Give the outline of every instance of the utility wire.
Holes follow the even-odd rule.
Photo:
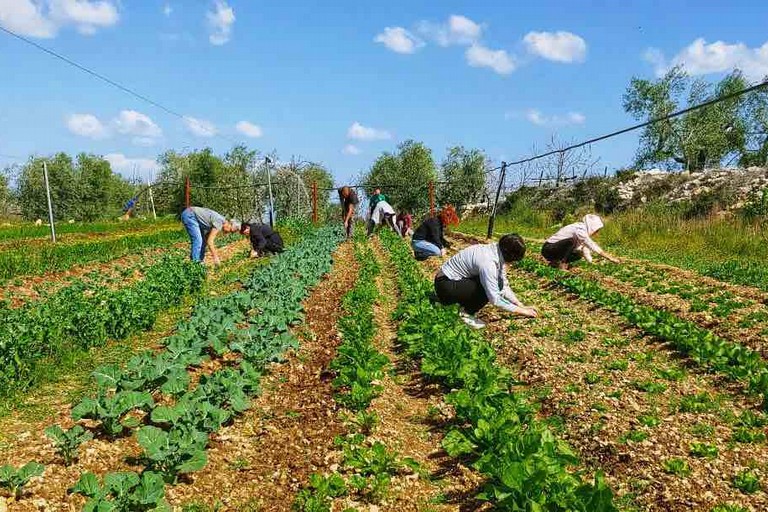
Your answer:
[[[517,165],[530,162],[554,155],[559,154],[617,136],[654,124],[674,118],[725,101],[747,94],[768,86],[768,80],[765,81],[739,91],[715,98],[699,104],[662,116],[619,130],[559,149],[550,151],[508,163],[507,165]]]
[[[32,40],[4,27],[0,26],[0,31],[4,32],[13,37],[55,58],[60,60],[77,69],[121,91],[157,108],[170,115],[196,125],[203,130],[208,131],[208,127],[205,126],[196,119],[184,115],[175,110],[164,105],[140,93],[129,87],[123,85],[116,81],[85,66],[80,64],[69,58],[51,49],[39,44]],[[217,133],[214,135],[238,145],[239,141]]]

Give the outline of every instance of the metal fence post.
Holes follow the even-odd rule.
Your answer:
[[[54,244],[56,241],[56,237],[52,204],[47,165],[47,161],[43,161],[44,180],[46,189],[48,211],[49,221],[51,233],[51,239]]]
[[[491,214],[488,225],[487,239],[492,238],[493,234],[493,230],[494,226],[498,203],[501,192],[505,179],[507,164],[506,162],[502,162],[500,178],[496,193],[494,202]]]

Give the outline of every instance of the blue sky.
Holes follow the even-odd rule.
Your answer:
[[[684,63],[692,74],[714,79],[738,65],[754,80],[768,74],[768,3],[752,1],[715,2],[671,1],[594,2],[564,1],[513,2],[392,0],[388,2],[220,0],[0,0],[0,25],[24,35],[126,85],[196,121],[183,121],[106,85],[0,32],[0,151],[0,165],[12,161],[6,156],[84,151],[107,155],[117,168],[128,173],[136,165],[147,174],[155,157],[166,149],[210,147],[223,153],[238,140],[264,152],[276,150],[282,159],[294,155],[327,164],[341,184],[370,166],[377,155],[409,137],[426,142],[439,160],[448,146],[457,144],[484,149],[494,162],[529,155],[533,146],[543,147],[554,132],[563,140],[579,140],[624,126],[633,121],[621,109],[621,97],[632,75],[651,77],[673,63]],[[595,146],[592,153],[611,169],[631,162],[637,137],[630,135]]]

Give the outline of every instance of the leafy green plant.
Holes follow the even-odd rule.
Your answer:
[[[689,452],[692,456],[711,459],[716,458],[719,454],[719,450],[715,445],[704,443],[695,442],[691,444]]]
[[[62,458],[66,466],[71,465],[77,458],[77,450],[81,444],[93,438],[92,433],[87,431],[80,425],[76,425],[70,429],[65,431],[58,424],[45,428],[45,434],[53,441],[57,452]]]
[[[632,429],[624,434],[619,438],[620,442],[625,444],[630,441],[637,443],[645,440],[649,437],[648,433],[641,430]]]
[[[739,427],[733,430],[732,438],[733,442],[755,444],[765,442],[766,436],[762,430],[749,428],[750,427]]]
[[[662,462],[662,466],[665,472],[679,476],[688,476],[691,471],[688,464],[686,460],[679,458],[671,458]]]
[[[173,428],[168,432],[153,426],[145,426],[138,430],[136,435],[138,443],[144,451],[144,455],[148,461],[148,467],[162,476],[167,482],[174,483],[178,480],[179,475],[201,470],[207,464],[207,456],[205,451],[208,441],[208,435],[195,429],[181,426]]]
[[[749,512],[748,509],[738,505],[727,503],[725,504],[720,504],[712,508],[710,512]]]
[[[647,427],[652,428],[656,427],[660,425],[661,421],[658,416],[651,414],[643,415],[638,417],[638,421],[643,425]]]
[[[162,476],[147,470],[140,476],[134,472],[120,473],[109,473],[104,476],[103,485],[93,473],[84,473],[73,487],[69,489],[69,493],[80,494],[89,499],[83,509],[84,512],[170,512],[171,508],[164,499],[165,490]]]
[[[347,487],[343,478],[339,475],[334,473],[327,477],[317,474],[312,474],[310,477],[309,486],[299,491],[292,506],[292,510],[299,512],[330,512],[333,498],[341,497],[347,494]]]
[[[126,415],[130,412],[137,409],[151,409],[154,405],[154,401],[148,392],[126,391],[117,393],[112,396],[101,394],[94,398],[85,398],[71,409],[72,420],[90,419],[99,421],[106,434],[113,436],[121,434],[125,428],[133,428],[139,425],[138,419]]]
[[[17,500],[21,497],[24,486],[26,486],[32,478],[42,475],[45,469],[43,465],[36,462],[30,462],[17,469],[10,465],[5,465],[0,467],[0,488],[8,489]]]
[[[752,494],[760,490],[761,486],[759,477],[754,472],[746,470],[737,474],[733,479],[733,486],[746,494]]]

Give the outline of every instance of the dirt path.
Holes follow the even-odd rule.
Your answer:
[[[500,363],[512,367],[541,407],[541,412],[558,434],[573,446],[589,468],[604,470],[611,487],[620,494],[619,504],[626,510],[690,511],[710,510],[714,505],[730,502],[760,510],[768,510],[768,495],[761,490],[749,495],[735,488],[733,481],[737,474],[749,470],[762,480],[768,473],[768,448],[764,443],[765,427],[756,426],[744,427],[743,421],[746,410],[764,419],[756,402],[742,396],[739,387],[686,364],[675,351],[627,326],[616,316],[551,287],[548,281],[515,269],[509,273],[511,286],[523,301],[535,305],[541,313],[537,320],[512,320],[487,307],[480,315],[490,324],[484,333],[496,348]],[[738,440],[744,433],[757,436],[751,443]]]
[[[393,478],[391,495],[379,505],[379,511],[457,511],[482,510],[482,504],[473,499],[482,481],[476,473],[447,455],[440,446],[452,411],[443,402],[443,388],[423,381],[416,365],[397,351],[396,329],[391,317],[397,303],[396,288],[392,268],[377,239],[371,243],[383,271],[377,279],[380,297],[374,307],[374,314],[379,333],[374,340],[375,347],[390,359],[394,369],[382,380],[383,392],[372,403],[369,410],[376,412],[380,420],[372,438],[383,443],[403,456],[413,458],[430,477],[421,477],[417,474]],[[360,506],[355,503],[346,503],[345,506]]]
[[[306,315],[305,323],[297,332],[301,343],[299,351],[289,356],[285,364],[275,365],[262,382],[264,393],[254,400],[251,408],[231,426],[214,435],[208,453],[208,464],[203,471],[194,475],[191,483],[169,488],[167,495],[172,505],[199,504],[229,511],[260,510],[271,511],[290,510],[294,495],[313,473],[326,471],[331,463],[329,455],[334,449],[333,439],[344,430],[337,413],[327,367],[335,355],[335,348],[340,342],[336,328],[341,298],[354,283],[357,268],[351,244],[343,244],[335,253],[333,270],[314,290],[304,304]]]

